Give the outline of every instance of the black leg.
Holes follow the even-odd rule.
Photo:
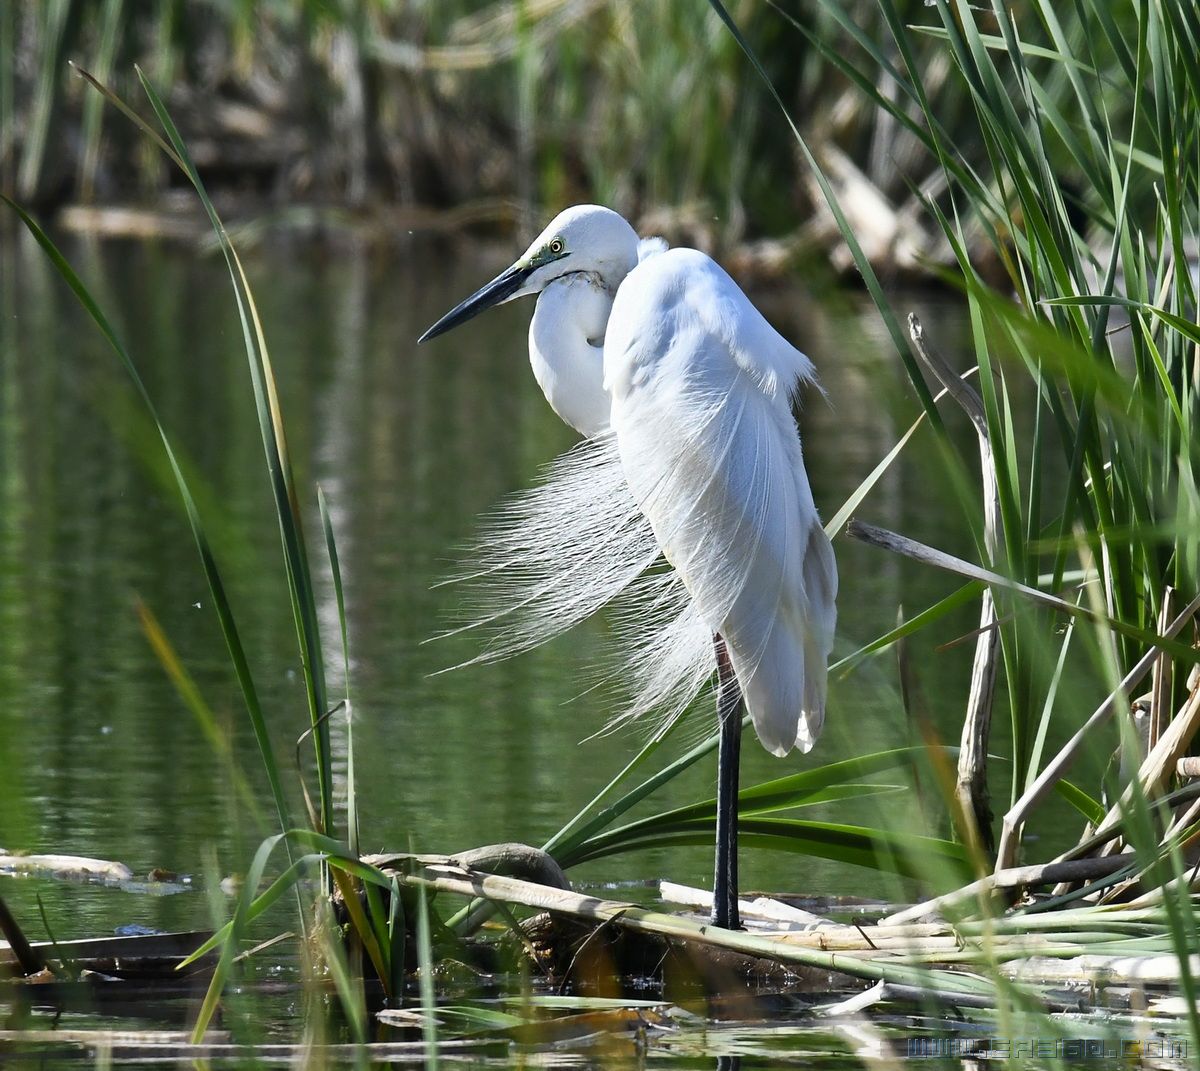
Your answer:
[[[737,851],[737,803],[743,706],[742,695],[723,641],[719,635],[714,638],[718,667],[718,683],[717,702],[719,726],[716,852],[712,921],[714,925],[729,929],[739,929]]]

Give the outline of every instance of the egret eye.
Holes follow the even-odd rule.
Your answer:
[[[549,244],[547,248],[550,253],[556,256],[561,255],[565,249],[565,242],[559,237],[555,237]]]

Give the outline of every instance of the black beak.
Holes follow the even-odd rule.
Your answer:
[[[417,340],[419,344],[445,333],[491,307],[505,301],[516,293],[535,268],[518,263],[513,265],[442,317]]]

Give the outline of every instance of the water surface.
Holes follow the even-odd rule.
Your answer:
[[[274,362],[314,556],[321,546],[314,486],[324,487],[336,524],[348,604],[363,849],[449,851],[500,840],[545,841],[638,749],[635,733],[582,742],[606,721],[612,698],[584,691],[602,658],[606,627],[602,616],[555,643],[509,662],[431,676],[472,653],[470,639],[424,644],[454,608],[455,590],[435,587],[486,508],[533,479],[539,467],[575,441],[541,398],[525,359],[529,303],[506,306],[419,350],[414,340],[427,325],[501,266],[508,252],[456,254],[453,247],[419,242],[388,252],[352,245],[276,242],[247,255]],[[139,599],[155,614],[232,740],[239,761],[268,809],[264,779],[185,521],[154,435],[115,358],[29,238],[8,232],[0,253],[0,848],[119,858],[142,877],[156,867],[205,880],[240,872],[270,822],[259,825],[233,792],[226,772],[150,650],[135,613]],[[290,783],[294,741],[308,724],[292,623],[235,306],[220,257],[173,245],[63,241],[66,251],[125,339],[195,483]],[[903,432],[915,408],[891,348],[862,299],[793,280],[756,296],[776,324],[816,362],[829,400],[810,392],[801,415],[807,462],[819,508],[829,517]],[[814,754],[777,761],[748,741],[744,784],[916,738],[900,699],[894,653],[833,684],[826,732]],[[953,580],[839,538],[839,653],[847,653],[955,587]],[[8,880],[2,890],[19,919],[37,918],[36,893],[61,937],[104,933],[129,922],[160,928],[207,926],[210,909],[202,895],[146,896],[94,887]],[[858,512],[871,521],[967,554],[971,549],[948,485],[927,475],[936,462],[920,437]],[[817,860],[747,852],[742,864],[745,889],[899,897],[905,890],[890,879]],[[913,644],[918,708],[956,740],[971,647],[934,652],[934,645],[972,627],[971,607]],[[584,867],[584,880],[671,879],[703,885],[711,874],[709,850],[656,850]],[[956,361],[964,327],[953,304],[917,300],[929,328]],[[714,770],[705,762],[663,794],[662,806],[707,795]],[[826,805],[815,816],[841,821],[878,821],[879,803]],[[323,564],[321,597],[331,654],[338,649],[332,593]],[[885,802],[893,827],[913,827],[917,805]]]

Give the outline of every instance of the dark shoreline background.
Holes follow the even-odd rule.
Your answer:
[[[207,229],[193,201],[173,196],[184,182],[137,130],[70,69],[75,62],[148,115],[133,67],[139,64],[163,94],[209,187],[229,220],[326,234],[349,230],[387,241],[419,230],[527,235],[565,204],[595,199],[623,211],[644,230],[722,254],[740,275],[777,276],[803,263],[824,262],[843,274],[852,268],[836,226],[765,89],[731,38],[705,4],[595,0],[405,3],[366,0],[218,3],[213,0],[18,0],[0,7],[0,187],[68,230],[123,236],[201,237]],[[831,57],[857,47],[826,10],[745,2],[730,5],[831,181],[873,265],[893,277],[931,279],[930,267],[950,263],[950,251],[931,226],[919,199],[941,169],[920,142],[837,70]],[[850,3],[842,17],[881,43],[889,36],[875,4]],[[980,243],[981,269],[993,256]]]

